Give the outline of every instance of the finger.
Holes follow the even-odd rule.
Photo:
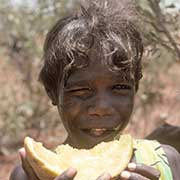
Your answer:
[[[129,180],[129,179],[131,175],[132,174],[128,171],[122,171],[120,175],[120,178],[119,179],[125,180]]]
[[[121,180],[152,180],[148,178],[143,176],[140,174],[135,173],[133,172],[123,171],[120,176],[121,178]]]
[[[68,169],[59,176],[54,179],[55,180],[73,180],[77,173],[77,170],[73,168],[70,168]]]
[[[110,180],[111,179],[111,175],[108,173],[104,173],[95,180]]]
[[[132,172],[129,179],[127,180],[152,180],[148,178],[136,173]]]
[[[27,160],[26,155],[25,149],[24,148],[20,148],[22,149],[19,149],[19,154],[21,159],[22,165],[22,167],[27,176],[32,180],[39,180],[39,179],[35,173]]]
[[[137,173],[142,175],[143,176],[153,180],[158,180],[160,176],[160,172],[156,169],[154,167],[148,166],[144,164],[139,164],[139,163],[137,164],[133,163],[129,163],[128,168],[129,171]]]

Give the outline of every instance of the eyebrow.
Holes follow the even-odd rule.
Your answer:
[[[72,82],[74,81],[70,82],[67,82],[66,86],[64,87],[68,89],[73,87],[76,86],[80,86],[89,85],[88,81],[87,83],[88,80],[78,80],[80,81],[76,81]]]
[[[88,86],[89,84],[92,80],[91,78],[87,78],[87,79],[80,80],[80,79],[76,81],[73,80],[67,81],[65,88],[68,89],[69,89],[76,86]],[[114,83],[118,84],[119,82],[119,84],[123,83],[121,84],[125,83],[131,86],[133,85],[133,80],[128,80],[130,81],[124,80],[123,80],[122,76],[118,75],[114,77],[113,77],[111,82]]]

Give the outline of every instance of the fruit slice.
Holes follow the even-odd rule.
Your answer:
[[[56,148],[56,153],[49,150],[43,147],[42,143],[34,141],[31,137],[26,137],[24,141],[24,145],[27,155],[27,159],[40,180],[52,180],[59,175],[68,168],[72,167],[77,169],[77,174],[74,179],[77,180],[96,180],[101,174],[105,172],[109,172],[113,178],[115,177],[123,171],[127,166],[132,156],[133,150],[133,138],[129,135],[122,135],[119,140],[116,140],[108,142],[102,142],[91,149],[87,150],[83,149],[79,150],[72,147],[68,145],[61,145]]]

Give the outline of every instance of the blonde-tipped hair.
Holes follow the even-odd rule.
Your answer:
[[[140,34],[137,28],[137,15],[135,3],[131,0],[82,0],[78,1],[79,7],[76,12],[58,21],[49,32],[47,35],[44,46],[44,64],[40,73],[40,79],[44,85],[49,95],[53,91],[58,98],[58,88],[63,76],[64,70],[74,68],[82,68],[88,65],[89,62],[88,53],[93,47],[102,56],[101,61],[112,71],[121,73],[124,78],[128,79],[132,79],[135,81],[136,89],[138,88],[138,83],[142,76],[141,65],[141,61],[143,50],[143,46]]]

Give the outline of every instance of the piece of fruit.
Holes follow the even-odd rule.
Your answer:
[[[40,180],[53,180],[57,176],[70,167],[77,169],[77,174],[74,179],[77,180],[96,180],[101,174],[105,172],[109,172],[113,178],[120,174],[127,166],[132,156],[133,150],[133,138],[129,135],[122,135],[119,140],[116,140],[108,142],[102,142],[91,149],[87,150],[83,149],[79,150],[72,147],[68,145],[61,145],[56,148],[55,153],[43,147],[42,143],[34,141],[31,137],[26,137],[24,141],[24,145],[27,155],[27,159]]]

